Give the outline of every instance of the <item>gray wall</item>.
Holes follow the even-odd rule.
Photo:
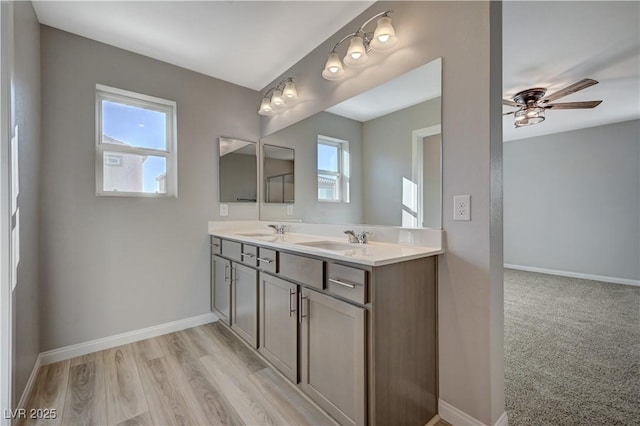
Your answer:
[[[302,218],[305,222],[342,224],[355,223],[362,223],[362,122],[356,121],[326,112],[321,112],[278,132],[261,139],[261,143],[279,146],[295,148],[295,193],[294,214],[291,218]],[[317,139],[318,135],[326,136],[349,141],[349,148],[351,156],[351,180],[351,197],[349,203],[317,202]],[[262,204],[260,215],[262,220],[281,220],[286,218],[286,204]]]
[[[41,28],[42,66],[42,133],[41,202],[42,211],[41,230],[41,320],[42,350],[48,350],[209,312],[209,249],[206,231],[208,221],[218,218],[216,153],[218,137],[224,136],[257,141],[259,130],[255,112],[260,99],[257,92],[48,27]],[[179,199],[162,199],[117,197],[96,197],[95,192],[95,87],[97,83],[177,101],[178,163]],[[230,204],[230,215],[257,218],[257,209],[254,205],[247,210],[233,210]],[[248,209],[245,203],[238,209]]]
[[[502,120],[501,114],[502,66],[501,2],[479,2],[380,2],[375,4],[275,80],[274,84],[285,76],[296,79],[300,102],[284,114],[262,118],[262,133],[269,134],[437,58],[442,56],[443,196],[443,227],[445,231],[446,253],[438,259],[439,327],[439,393],[442,400],[487,424],[493,424],[504,412],[502,247]],[[343,80],[332,82],[322,79],[320,72],[329,51],[340,38],[355,30],[372,15],[387,9],[394,9],[393,20],[400,42],[390,54],[372,55],[367,66],[359,71],[349,70]],[[456,194],[470,194],[472,198],[472,222],[453,222],[452,199]],[[474,94],[474,102],[468,102],[470,92]]]
[[[367,165],[363,170],[364,194],[364,215],[365,223],[402,226],[402,178],[412,179],[412,148],[413,144],[412,131],[436,125],[441,124],[441,98],[439,97],[368,121],[363,124],[363,163]],[[441,227],[439,222],[429,226]]]
[[[441,135],[437,134],[423,138],[423,176],[424,180],[423,185],[423,227],[441,227],[442,219],[442,189],[441,160],[442,156]]]
[[[640,280],[640,120],[635,120],[602,126],[506,142],[504,146],[504,205],[505,263],[510,264],[624,279]]]
[[[18,203],[20,210],[20,262],[18,270],[17,285],[13,295],[14,332],[15,352],[13,378],[14,382],[13,395],[15,405],[21,396],[40,350],[39,304],[41,300],[39,293],[39,214],[40,210],[39,195],[40,153],[41,149],[40,116],[40,28],[30,2],[14,2],[14,72],[15,104],[15,121],[19,128],[19,172],[20,193]]]

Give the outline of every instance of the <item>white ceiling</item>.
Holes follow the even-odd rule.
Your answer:
[[[150,1],[35,1],[34,6],[39,21],[44,24],[217,78],[259,91],[372,4],[372,1],[330,1]]]
[[[33,4],[41,23],[253,89],[259,91],[374,2],[368,1],[208,1],[198,2],[176,1],[40,1]],[[510,140],[640,118],[640,2],[592,2],[504,1],[503,6],[503,93],[507,98],[526,88],[547,87],[550,93],[584,78],[598,79],[601,83],[560,100],[565,101],[602,99],[604,103],[592,110],[549,110],[544,123],[514,130],[512,115],[503,118],[504,140]]]
[[[441,95],[441,60],[437,59],[378,86],[368,91],[347,100],[328,109],[329,112],[355,120],[365,122],[379,117],[437,97]]]
[[[599,84],[560,99],[556,102],[603,100],[602,104],[591,110],[547,110],[545,121],[536,125],[514,129],[512,115],[503,117],[503,137],[506,141],[640,118],[640,2],[601,2],[579,1],[560,2],[536,1],[508,1],[503,4],[503,93],[507,99],[523,89],[538,87],[548,88],[548,94],[584,78],[598,79]],[[510,107],[504,107],[504,112],[515,110]]]

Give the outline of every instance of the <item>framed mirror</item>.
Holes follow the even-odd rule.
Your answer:
[[[296,202],[286,210],[270,204],[260,204],[261,220],[300,220],[311,223],[378,225],[386,226],[442,228],[442,177],[441,92],[441,57],[381,85],[261,139],[261,144],[293,148],[298,155],[296,167]]]
[[[253,203],[257,202],[257,143],[233,138],[220,137],[219,142],[219,201],[227,203],[232,202],[242,202]]]
[[[274,204],[295,203],[295,149],[283,147],[263,144],[262,147],[263,169],[263,195],[264,203]]]

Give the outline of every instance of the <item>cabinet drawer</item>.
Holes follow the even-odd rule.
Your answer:
[[[217,255],[221,254],[221,239],[216,237],[211,236],[210,242],[211,250],[211,254],[213,255]]]
[[[283,277],[288,278],[301,283],[321,289],[324,289],[323,270],[323,261],[281,252],[279,255],[279,269],[278,274]]]
[[[254,267],[257,265],[257,254],[258,250],[257,246],[242,243],[242,249],[240,255],[241,256],[240,260],[243,264]]]
[[[274,274],[278,272],[278,255],[277,251],[260,247],[258,249],[258,254],[256,259],[258,268],[264,271],[269,272]]]
[[[240,255],[242,246],[241,243],[232,241],[225,240],[221,240],[221,255],[229,259],[238,261],[242,260]]]
[[[364,305],[367,301],[367,271],[362,270],[355,268],[332,263],[327,263],[327,290],[334,294]]]

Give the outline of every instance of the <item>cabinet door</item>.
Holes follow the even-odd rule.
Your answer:
[[[298,367],[297,351],[298,341],[297,335],[298,325],[297,306],[298,302],[297,285],[261,272],[260,277],[260,339],[259,352],[283,373],[287,377],[296,384],[298,377],[297,371]]]
[[[258,288],[257,271],[243,265],[234,262],[232,265],[232,308],[231,312],[232,316],[231,327],[252,346],[257,348],[258,338]]]
[[[364,425],[366,392],[365,381],[365,343],[366,335],[365,320],[366,310],[328,296],[304,288],[300,294],[299,304],[301,325],[301,389],[343,425]]]
[[[230,325],[231,313],[231,265],[229,261],[214,255],[211,258],[211,306],[213,311],[219,316],[220,320]]]

